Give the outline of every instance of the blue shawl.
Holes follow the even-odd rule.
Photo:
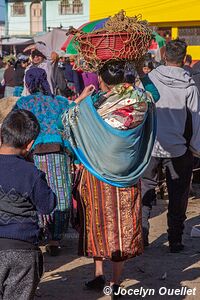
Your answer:
[[[127,130],[121,130],[113,128],[102,119],[93,105],[91,95],[78,105],[67,110],[63,115],[62,119],[66,137],[69,141],[73,150],[78,158],[88,170],[91,173],[99,179],[111,185],[119,187],[128,187],[132,186],[138,182],[149,162],[155,138],[156,130],[156,122],[155,107],[152,101],[148,102],[148,108],[143,122],[135,128]]]
[[[61,134],[57,127],[57,123],[60,116],[69,106],[68,99],[60,96],[53,97],[44,95],[41,93],[37,93],[32,95],[20,97],[16,103],[17,108],[21,109],[25,109],[31,111],[37,118],[39,122],[40,126],[40,132],[33,146],[33,149],[40,144],[54,143],[62,145],[64,147],[68,148],[68,141],[63,139]]]

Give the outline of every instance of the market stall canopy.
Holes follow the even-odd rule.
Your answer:
[[[62,48],[63,42],[66,38],[66,36],[67,30],[56,28],[53,29],[53,30],[44,34],[40,35],[34,37],[34,42],[38,42],[41,41],[46,44],[46,45],[51,52]]]
[[[0,42],[1,45],[6,45],[10,46],[9,45],[11,46],[14,45],[12,46],[17,45],[27,45],[33,43],[33,40],[32,39],[28,39],[22,38],[10,37],[12,38],[3,38]]]

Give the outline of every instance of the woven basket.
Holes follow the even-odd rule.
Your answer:
[[[141,56],[144,51],[147,51],[149,45],[148,44],[144,50],[144,46],[142,42],[143,34],[142,32],[136,32],[133,41],[133,35],[127,32],[122,32],[118,33],[114,32],[112,33],[108,33],[88,34],[82,35],[77,38],[80,48],[82,54],[87,61],[90,61],[93,56],[97,59],[102,61],[111,59],[115,58],[122,59],[129,59],[133,60],[139,56]]]

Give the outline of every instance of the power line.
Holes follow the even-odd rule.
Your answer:
[[[83,20],[86,19],[86,21],[89,20],[89,15],[87,14],[88,15],[83,15],[77,18],[75,18],[74,15],[66,15],[66,19],[65,17],[62,16],[62,18],[52,19],[48,19],[47,17],[47,22],[60,21],[62,22],[67,21],[78,22]],[[19,24],[25,24],[30,22],[30,19],[26,21],[22,21],[18,20],[17,22],[15,20],[11,20],[9,21],[8,19],[8,23],[11,23],[9,24],[14,23],[16,26],[16,23]],[[73,17],[72,19],[68,18],[67,20],[67,16],[68,17],[71,16]],[[18,18],[17,16],[16,18]]]
[[[47,19],[47,23],[50,22],[70,22],[72,23],[84,21],[81,23],[86,22],[90,19],[88,18],[84,17],[86,18],[76,19],[78,20],[71,19],[73,20],[65,19]],[[12,24],[16,25],[15,26],[18,24],[26,24],[32,22],[30,21],[32,20],[27,20],[29,21],[25,21],[17,22],[17,23],[14,21],[9,21],[6,23]],[[33,22],[41,22],[39,21],[32,21]]]

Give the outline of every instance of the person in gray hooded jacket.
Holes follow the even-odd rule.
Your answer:
[[[142,182],[143,223],[144,245],[148,245],[148,240],[149,226],[148,219],[152,204],[156,197],[155,192],[155,188],[157,184],[159,166],[165,170],[169,201],[167,218],[168,222],[168,232],[169,248],[172,253],[183,251],[182,237],[186,215],[187,204],[193,165],[193,155],[200,156],[200,97],[199,92],[193,80],[183,68],[182,68],[187,46],[185,42],[177,39],[169,42],[166,46],[166,50],[165,57],[166,65],[161,65],[148,74],[151,80],[157,88],[160,94],[160,100],[156,103],[157,113],[157,137],[154,146],[150,163],[143,175]]]

